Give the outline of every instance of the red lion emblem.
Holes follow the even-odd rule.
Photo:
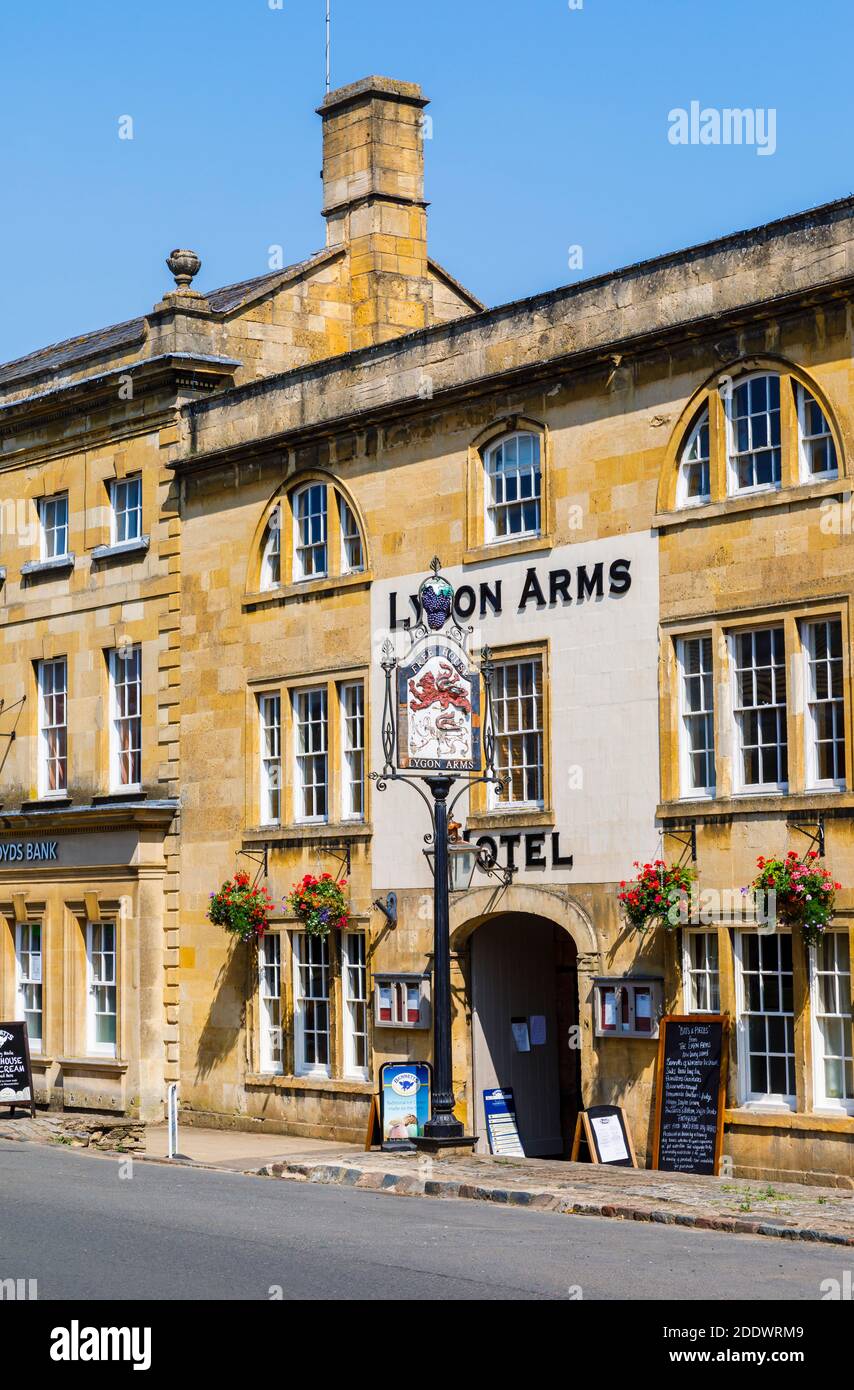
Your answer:
[[[442,711],[455,707],[471,713],[472,705],[461,686],[452,666],[447,661],[440,661],[441,672],[437,680],[431,672],[427,672],[417,681],[410,679],[409,688],[412,698],[409,707],[414,713],[427,708],[438,702]]]

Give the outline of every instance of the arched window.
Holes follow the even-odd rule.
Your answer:
[[[485,533],[487,542],[539,535],[541,528],[542,475],[539,436],[528,432],[517,432],[502,437],[487,449],[484,458],[486,480],[485,495],[486,508]]]
[[[292,585],[365,573],[368,564],[365,538],[354,507],[335,483],[313,477],[273,502],[266,519],[255,560],[260,572],[256,581],[259,592],[274,591]]]
[[[709,411],[707,406],[691,429],[681,455],[680,471],[677,500],[679,505],[686,506],[698,504],[710,500],[710,476]]]
[[[262,590],[273,589],[281,583],[281,507],[277,506],[271,515],[266,529],[262,547],[261,586]]]
[[[812,393],[801,383],[793,381],[798,416],[800,473],[802,482],[837,476],[838,468],[835,444],[825,415]]]
[[[729,491],[734,493],[779,487],[781,483],[781,438],[780,379],[777,373],[749,376],[735,384],[726,401],[727,422]]]

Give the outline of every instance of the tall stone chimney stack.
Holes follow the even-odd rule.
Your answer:
[[[432,295],[427,266],[426,204],[424,198],[423,109],[428,104],[419,86],[373,75],[330,93],[318,111],[323,121],[323,214],[327,221],[327,245],[349,248],[353,320],[353,347],[377,344],[428,324]]]

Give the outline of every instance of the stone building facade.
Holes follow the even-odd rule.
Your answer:
[[[457,616],[496,652],[499,756],[507,791],[459,803],[459,820],[516,869],[509,888],[482,877],[452,896],[455,1094],[468,1127],[483,1134],[482,1089],[513,1084],[529,1152],[566,1155],[579,1104],[623,1103],[642,1163],[650,1155],[658,1013],[715,1007],[733,1019],[725,1146],[736,1173],[854,1183],[851,975],[850,439],[854,201],[850,200],[490,311],[427,256],[420,89],[371,78],[332,94],[322,107],[327,248],[301,265],[201,297],[189,289],[184,255],[178,285],[148,317],[0,369],[3,496],[39,523],[29,542],[3,524],[2,719],[7,720],[0,844],[54,837],[58,862],[0,863],[3,1007],[34,997],[26,931],[43,921],[43,1098],[75,1105],[109,1092],[116,1106],[156,1114],[166,1080],[177,1078],[187,1119],[358,1140],[383,1060],[430,1057],[431,876],[423,851],[427,812],[402,786],[377,791],[367,774],[381,765],[381,642],[404,635],[419,582],[435,554],[457,590]],[[758,858],[816,842],[842,884],[832,936],[813,954],[795,933],[758,931],[737,910]],[[705,898],[698,921],[636,937],[621,918],[616,891],[636,860],[675,859],[693,852]],[[210,892],[241,865],[264,878],[278,907],[259,953],[233,943],[206,919]],[[322,945],[306,939],[282,902],[296,879],[325,871],[348,877],[351,929]],[[97,924],[116,925],[115,1055],[89,1054],[81,990],[105,965]],[[60,657],[67,663],[67,786],[44,787],[45,683]],[[72,564],[44,567],[44,503],[67,490]],[[143,549],[115,540],[117,481],[141,476]],[[114,675],[130,666],[141,697],[139,780],[121,784],[132,743]],[[530,1052],[516,1050],[511,1022],[538,1019]]]

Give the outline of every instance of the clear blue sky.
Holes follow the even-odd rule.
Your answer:
[[[850,73],[854,20],[852,0],[716,0],[586,0],[574,11],[564,0],[444,0],[334,0],[333,87],[373,72],[419,82],[432,100],[433,138],[426,146],[431,253],[490,305],[581,278],[568,264],[568,246],[582,245],[585,277],[847,194],[854,186],[854,88]],[[323,98],[323,0],[209,0],[3,0],[0,4],[0,245],[2,272],[0,360],[147,311],[171,283],[162,259],[176,245],[193,247],[204,260],[198,287],[212,288],[266,271],[268,246],[282,243],[287,260],[297,260],[322,246],[319,101]],[[777,152],[763,158],[752,148],[671,145],[667,113],[694,100],[705,106],[777,109]],[[134,120],[134,140],[118,139],[119,117]]]

